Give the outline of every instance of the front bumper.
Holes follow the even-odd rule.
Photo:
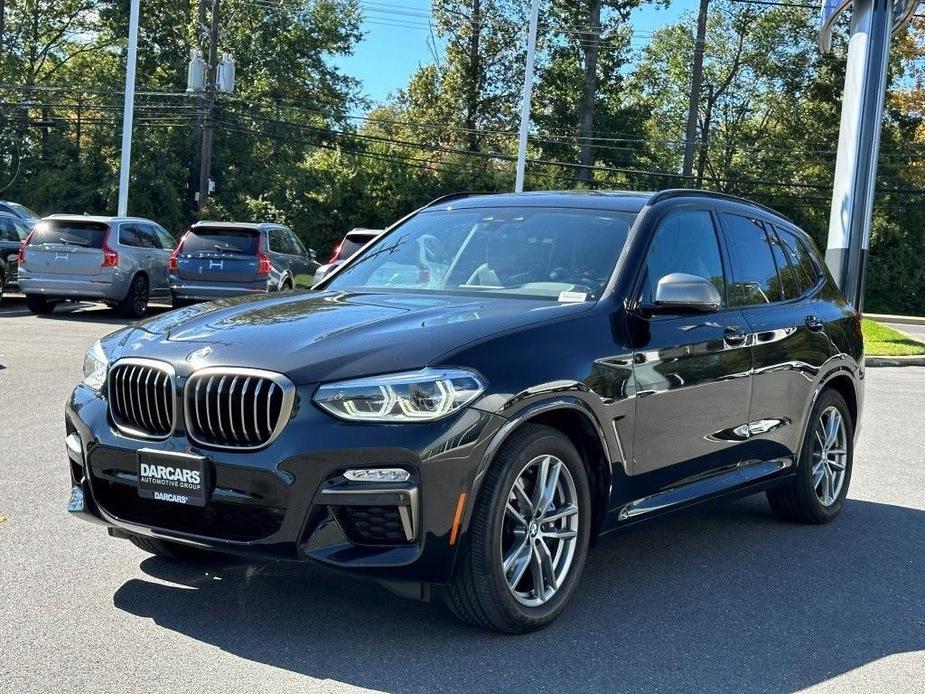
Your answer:
[[[348,423],[333,419],[311,404],[312,387],[299,387],[295,414],[279,438],[263,450],[246,453],[197,446],[181,430],[165,441],[134,439],[117,432],[110,422],[106,403],[97,393],[79,385],[66,406],[67,445],[73,488],[68,510],[77,515],[120,530],[207,547],[221,551],[290,560],[314,560],[383,580],[445,583],[451,578],[456,551],[464,536],[451,543],[451,532],[460,495],[470,491],[487,447],[504,419],[473,409],[435,423],[386,426]],[[205,507],[186,506],[139,498],[137,491],[137,453],[142,449],[206,456],[212,482]],[[396,466],[410,471],[409,481],[398,484],[347,482],[342,473],[347,469]]]

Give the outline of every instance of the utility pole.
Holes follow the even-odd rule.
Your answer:
[[[694,154],[702,79],[706,29],[709,0],[700,0],[695,39],[692,68],[691,89],[689,100],[689,109],[686,127],[685,146],[682,169],[682,176],[688,181],[692,175]]]
[[[131,0],[124,101],[119,187],[117,212],[118,216],[127,216],[127,208],[131,153],[133,118],[137,49],[140,0]]]
[[[198,207],[203,208],[209,196],[209,188],[211,173],[211,168],[213,133],[213,117],[215,101],[218,48],[219,16],[219,0],[211,0],[211,19],[209,33],[208,59],[204,101],[204,112],[201,141]],[[200,7],[200,14],[201,24],[205,26],[205,20],[207,0],[201,0]]]
[[[528,34],[528,42],[526,59],[519,139],[518,156],[516,166],[515,192],[522,192],[524,187],[525,169],[528,136],[530,123],[532,92],[536,46],[539,4],[539,0],[532,0]]]
[[[881,126],[888,70],[890,41],[894,19],[894,0],[855,0],[853,4],[841,117],[829,226],[826,262],[845,297],[860,312],[863,308],[865,271],[875,193]]]

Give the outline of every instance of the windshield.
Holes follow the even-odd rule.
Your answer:
[[[339,290],[377,288],[464,292],[472,291],[573,301],[599,297],[606,285],[636,214],[629,212],[556,208],[486,208],[422,212],[372,245],[352,266],[333,278],[327,288]]]

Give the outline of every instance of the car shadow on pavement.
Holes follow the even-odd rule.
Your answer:
[[[133,578],[114,594],[115,607],[244,658],[318,678],[386,691],[485,690],[578,691],[791,691],[822,682],[887,655],[925,648],[925,511],[849,499],[841,518],[828,526],[805,526],[776,522],[761,496],[714,508],[685,513],[607,538],[594,548],[571,606],[554,624],[535,634],[512,636],[484,633],[457,622],[441,605],[405,601],[372,584],[318,566],[289,563],[244,564],[231,559],[201,566],[177,565],[155,557],[142,561],[141,570],[156,581]]]
[[[77,302],[65,302],[56,306],[54,312],[50,314],[34,316],[41,320],[78,321],[88,323],[111,324],[117,326],[128,325],[136,320],[124,318],[116,313],[115,309],[101,303]],[[26,317],[32,314],[26,306],[24,296],[20,295],[5,296],[0,306],[0,321],[4,318]],[[159,300],[153,300],[148,309],[145,318],[157,315],[173,309],[169,303],[153,303]]]

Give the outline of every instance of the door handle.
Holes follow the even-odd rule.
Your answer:
[[[814,332],[819,332],[823,330],[824,326],[823,322],[813,315],[806,316],[804,321],[807,328]]]
[[[731,346],[741,346],[746,340],[746,333],[738,326],[727,326],[724,330],[724,339],[725,343]]]

